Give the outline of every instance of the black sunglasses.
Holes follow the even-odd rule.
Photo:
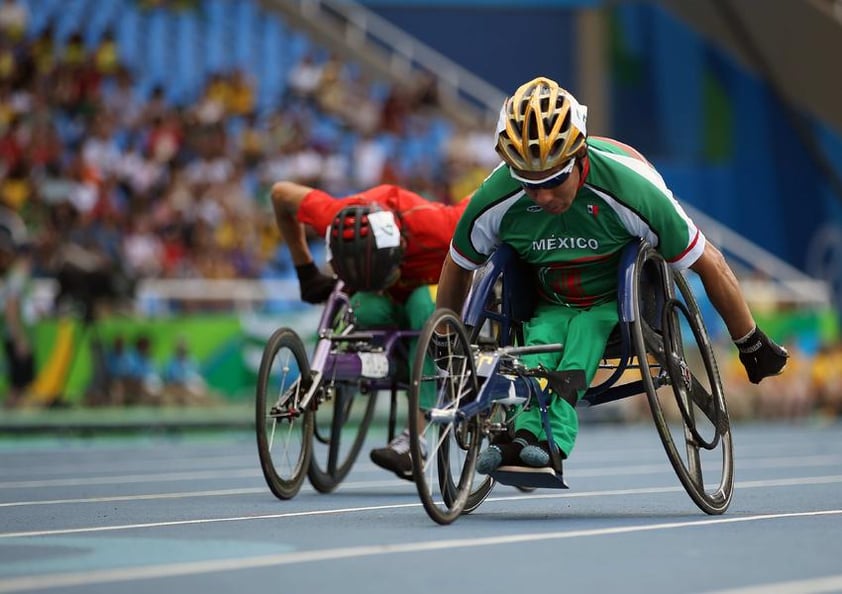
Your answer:
[[[575,165],[575,161],[571,160],[570,164],[562,169],[558,174],[547,179],[533,182],[524,180],[523,178],[517,177],[517,179],[521,186],[525,190],[532,190],[553,189],[563,184],[571,174]]]

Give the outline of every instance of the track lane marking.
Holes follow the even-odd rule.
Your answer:
[[[729,589],[708,591],[703,594],[810,594],[842,591],[842,575],[837,575],[818,578],[780,582]]]
[[[0,489],[31,488],[139,483],[154,481],[167,482],[183,480],[188,481],[207,479],[247,478],[262,477],[259,468],[236,470],[207,470],[188,472],[178,471],[162,473],[56,479],[13,481],[0,481]],[[785,458],[771,457],[740,461],[740,470],[755,469],[780,469],[790,467],[799,468],[829,466],[839,466],[842,462],[842,456],[837,455],[795,456]],[[569,474],[589,478],[605,476],[613,477],[623,475],[675,473],[668,463],[610,466],[596,468],[571,466]],[[371,468],[376,468],[372,463]]]
[[[498,536],[468,539],[438,540],[422,542],[380,545],[370,545],[288,553],[243,558],[145,566],[146,567],[39,575],[23,576],[0,581],[0,593],[52,588],[63,588],[106,583],[223,572],[284,565],[392,554],[400,554],[528,543],[543,541],[604,536],[728,524],[796,518],[810,518],[842,515],[842,509],[772,514],[768,514],[731,518],[720,517],[700,520],[607,528]]]
[[[315,510],[311,510],[251,516],[241,516],[218,518],[204,518],[189,520],[176,520],[161,522],[46,530],[0,533],[0,539],[5,539],[87,533],[177,526],[268,519],[278,519],[294,517],[315,516],[422,507],[420,502]],[[551,493],[534,493],[497,497],[488,497],[484,503],[513,501],[604,497],[611,496],[645,495],[684,492],[684,487],[680,486],[638,488],[598,491]],[[842,475],[819,477],[809,477],[805,479],[790,479],[751,481],[735,484],[736,489],[780,487],[837,483],[842,482]]]

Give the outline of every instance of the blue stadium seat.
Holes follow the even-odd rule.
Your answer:
[[[56,16],[59,9],[62,4],[62,0],[23,0],[24,5],[28,8],[30,17],[29,32],[30,36],[38,36]]]
[[[262,113],[276,107],[285,89],[288,66],[284,54],[284,28],[281,20],[267,16],[259,29],[259,51],[261,60],[259,69],[254,73],[258,82],[258,108]]]
[[[173,85],[174,101],[179,104],[190,104],[199,98],[201,84],[207,74],[200,23],[198,14],[193,11],[181,11],[174,16],[174,43],[171,67],[172,71],[171,84]]]
[[[109,29],[115,29],[120,16],[124,9],[124,4],[125,0],[101,0],[95,5],[96,10],[92,11],[87,17],[83,33],[86,43],[89,47],[93,47],[97,45],[105,32]]]
[[[257,59],[256,50],[259,33],[258,9],[254,2],[240,2],[234,8],[234,27],[233,36],[234,62],[238,67],[247,68]]]
[[[141,18],[141,30],[143,31],[141,45],[143,50],[146,78],[166,86],[168,90],[173,87],[170,83],[173,78],[171,65],[172,57],[172,48],[170,31],[173,20],[170,12],[160,8],[156,8],[144,14]]]
[[[86,13],[90,11],[87,0],[78,0],[74,2],[63,2],[55,13],[55,38],[61,46],[74,32],[82,32]]]
[[[115,38],[118,44],[121,60],[125,64],[131,69],[137,71],[144,66],[143,61],[139,59],[140,15],[136,7],[132,4],[127,4],[116,24],[115,31]]]

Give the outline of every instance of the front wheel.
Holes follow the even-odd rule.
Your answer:
[[[478,383],[472,350],[465,328],[457,314],[447,309],[438,309],[429,319],[420,334],[412,370],[409,394],[409,410],[422,410],[427,424],[423,429],[410,422],[410,450],[413,462],[413,476],[420,499],[428,515],[439,524],[450,524],[465,510],[471,491],[477,458],[482,439],[478,416],[465,418],[461,410],[462,405],[475,399],[478,393]],[[441,360],[435,361],[433,339],[436,330],[450,337],[447,349],[438,353]]]
[[[271,491],[280,499],[290,499],[297,494],[306,476],[311,455],[314,422],[313,413],[304,398],[312,384],[311,372],[303,343],[295,332],[287,328],[280,328],[271,335],[264,349],[257,380],[255,424],[259,457],[264,477]]]

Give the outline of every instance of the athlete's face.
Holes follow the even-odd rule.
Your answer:
[[[560,214],[567,211],[571,207],[578,190],[580,175],[579,169],[574,163],[568,172],[564,172],[567,167],[561,166],[555,171],[533,173],[529,172],[518,173],[520,178],[537,181],[533,184],[522,180],[521,185],[528,197],[545,211],[551,214]]]

